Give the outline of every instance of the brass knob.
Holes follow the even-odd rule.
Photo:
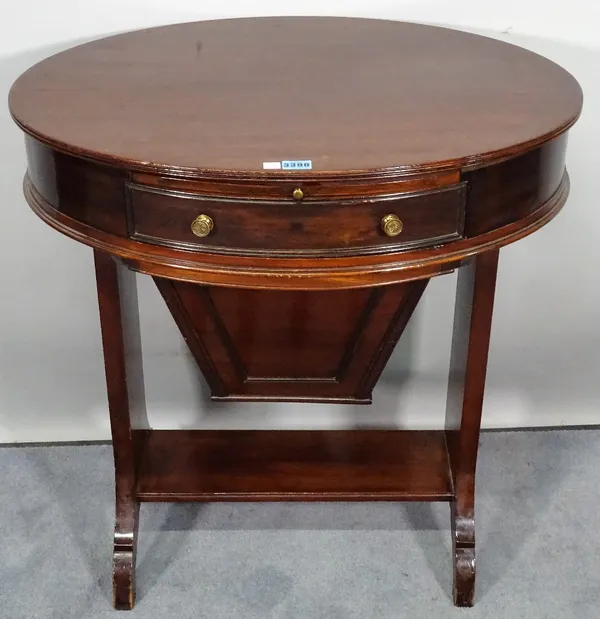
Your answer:
[[[302,200],[304,196],[303,190],[299,188],[295,188],[293,192],[293,198],[298,201]]]
[[[384,232],[388,236],[393,237],[398,235],[402,232],[403,228],[403,223],[397,215],[393,214],[388,214],[381,219],[381,227]]]
[[[191,225],[191,229],[194,234],[199,237],[205,237],[209,235],[214,226],[213,221],[211,217],[205,214],[201,214],[193,221]]]

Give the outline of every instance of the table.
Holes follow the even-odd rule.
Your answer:
[[[12,117],[25,133],[28,167],[23,188],[29,205],[43,221],[69,237],[93,247],[115,462],[114,606],[121,609],[133,608],[138,514],[141,501],[336,501],[397,500],[448,501],[451,507],[455,604],[472,606],[475,575],[474,482],[499,249],[537,230],[557,214],[567,199],[569,182],[564,163],[568,131],[580,114],[583,94],[574,78],[553,62],[516,46],[451,29],[368,19],[287,17],[220,20],[142,30],[94,41],[52,56],[23,73],[8,96]],[[209,385],[214,400],[371,403],[371,393],[430,278],[459,269],[445,428],[435,431],[366,430],[346,431],[207,431],[150,429],[146,419],[134,271],[152,276]]]

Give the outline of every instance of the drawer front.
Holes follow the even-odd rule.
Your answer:
[[[368,200],[275,202],[218,198],[154,188],[130,183],[128,187],[128,217],[129,235],[133,239],[185,250],[246,254],[260,253],[287,254],[353,254],[376,253],[434,245],[462,238],[466,195],[465,183],[431,191]],[[200,234],[207,233],[206,222],[211,230],[206,236],[198,236],[193,230]],[[199,216],[203,225],[192,226]],[[385,232],[394,233],[401,229],[397,235],[390,236]]]

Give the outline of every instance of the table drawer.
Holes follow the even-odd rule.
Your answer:
[[[462,237],[466,194],[464,183],[426,192],[396,195],[373,199],[325,201],[268,201],[218,198],[139,185],[130,183],[128,187],[128,224],[130,237],[137,240],[186,250],[249,254],[255,253],[294,254],[352,254],[371,253],[435,245]]]

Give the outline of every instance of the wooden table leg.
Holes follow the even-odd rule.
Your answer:
[[[139,443],[143,433],[132,433],[132,428],[141,429],[147,428],[141,359],[141,348],[135,275],[108,254],[95,250],[95,264],[105,368],[115,465],[116,515],[114,537],[113,572],[113,601],[116,609],[127,610],[133,608],[135,595],[135,561],[138,523],[139,503],[135,495],[136,487],[137,465],[142,447]]]
[[[454,572],[453,597],[456,606],[473,606],[475,575],[475,524],[474,509],[476,465],[492,318],[499,250],[495,250],[477,256],[459,270],[455,312],[446,418],[446,437],[449,451],[455,499],[451,504]]]

